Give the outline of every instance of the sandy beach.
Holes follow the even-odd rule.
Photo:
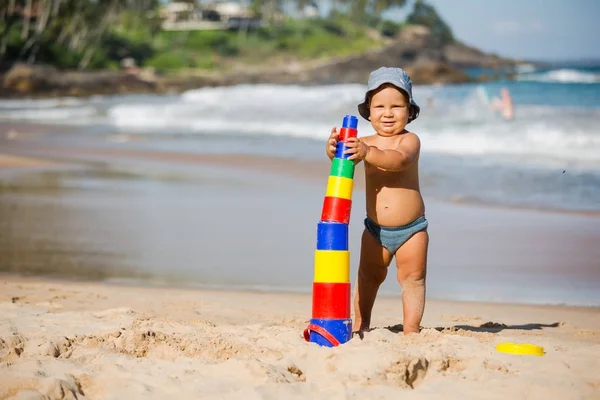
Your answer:
[[[2,276],[0,294],[0,399],[160,399],[171,397],[182,399],[280,399],[284,398],[345,399],[350,398],[465,399],[598,399],[600,395],[600,309],[432,301],[428,303],[421,334],[406,336],[401,333],[399,298],[384,298],[377,301],[374,314],[374,329],[336,348],[326,348],[304,341],[302,334],[310,314],[310,295],[150,288],[43,280]],[[533,343],[544,347],[544,356],[519,356],[495,352],[495,345],[502,342]]]

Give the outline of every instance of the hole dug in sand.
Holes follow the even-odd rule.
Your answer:
[[[399,387],[414,389],[421,384],[427,375],[432,373],[437,374],[454,373],[462,371],[467,367],[464,361],[453,358],[446,358],[430,360],[424,357],[405,357],[394,362],[377,375],[374,379],[369,379],[371,384],[379,384],[383,383]]]
[[[430,364],[428,360],[424,358],[415,358],[413,359],[402,359],[396,362],[384,370],[383,373],[387,382],[396,386],[414,388],[423,381],[427,373]]]
[[[295,365],[290,365],[292,366],[288,366],[287,371],[292,374],[296,376],[297,376],[297,380],[301,382],[305,382],[306,381],[306,377],[301,369],[300,369]]]
[[[7,337],[0,337],[0,362],[9,362],[13,360],[18,359],[23,351],[26,341],[26,340],[22,335],[18,334],[14,334]]]
[[[467,368],[467,364],[462,360],[451,358],[447,358],[449,359],[444,359],[437,362],[437,366],[436,370],[439,372],[459,372],[464,370]]]

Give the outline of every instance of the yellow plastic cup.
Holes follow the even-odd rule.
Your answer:
[[[520,344],[520,343],[505,342],[497,344],[496,351],[509,354],[518,355],[528,355],[543,356],[545,353],[543,347],[531,344],[524,343]]]

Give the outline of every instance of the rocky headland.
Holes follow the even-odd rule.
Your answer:
[[[175,76],[164,76],[142,69],[118,71],[63,71],[50,66],[15,64],[1,75],[0,97],[88,96],[98,94],[159,93],[177,92],[200,87],[253,83],[304,84],[364,83],[370,71],[384,65],[394,65],[403,67],[409,72],[415,84],[442,84],[470,82],[476,80],[465,72],[465,68],[483,68],[504,74],[524,61],[504,58],[490,54],[458,42],[445,45],[439,42],[426,27],[412,26],[402,30],[396,38],[392,39],[383,47],[366,53],[322,60],[302,61],[291,60],[251,67],[240,63],[224,71],[214,72],[199,71]],[[485,75],[476,79],[487,80],[498,78],[493,75]]]

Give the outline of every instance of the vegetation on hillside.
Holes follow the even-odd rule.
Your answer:
[[[251,0],[250,4],[253,11],[267,23],[258,28],[249,30],[162,31],[158,10],[160,2],[155,0],[6,0],[0,6],[0,64],[8,65],[17,61],[21,62],[47,64],[62,68],[96,69],[119,68],[122,59],[131,58],[140,66],[154,68],[159,71],[169,73],[189,69],[222,69],[233,63],[258,64],[280,60],[300,59],[304,60],[363,52],[383,45],[385,37],[394,37],[402,27],[402,23],[386,20],[381,16],[392,7],[406,7],[406,0],[335,0],[329,15],[310,18],[298,18],[283,14],[283,10],[302,9],[310,2],[306,0]],[[417,0],[406,23],[427,25],[445,42],[453,40],[451,30],[440,18],[433,7],[421,0]]]
[[[356,24],[345,15],[338,15],[334,18],[288,19],[281,23],[268,25],[249,32],[244,35],[234,31],[207,31],[161,32],[150,39],[147,44],[154,50],[154,55],[144,60],[140,60],[144,65],[153,67],[160,71],[169,71],[190,68],[212,69],[225,66],[232,62],[250,65],[294,59],[305,60],[363,52],[381,45],[383,41],[369,34],[369,27]]]
[[[416,25],[424,25],[431,29],[433,35],[439,39],[442,43],[447,44],[454,41],[452,30],[438,14],[434,7],[421,0],[416,0],[413,10],[407,18],[406,23]]]

